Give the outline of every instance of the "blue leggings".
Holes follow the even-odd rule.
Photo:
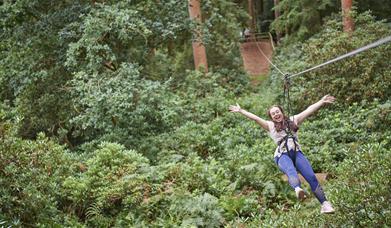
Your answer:
[[[295,153],[292,149],[289,153],[283,153],[279,158],[275,157],[275,161],[282,172],[287,175],[289,184],[293,188],[300,187],[301,185],[296,169],[298,170],[309,184],[312,191],[321,204],[322,203],[327,200],[326,199],[324,192],[318,181],[312,168],[308,160],[301,151],[297,151],[295,158]],[[294,163],[295,160],[295,165]]]

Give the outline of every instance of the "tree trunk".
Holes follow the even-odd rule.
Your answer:
[[[248,24],[250,31],[250,40],[254,40],[255,41],[256,24],[255,19],[254,4],[253,0],[248,0],[248,12],[250,16],[250,20]]]
[[[341,0],[342,9],[343,21],[343,31],[348,33],[351,34],[354,30],[354,22],[350,14],[352,6],[352,0]]]
[[[274,10],[275,19],[278,19],[276,18],[280,17],[280,11],[277,9]],[[278,44],[280,42],[281,36],[280,32],[276,31],[277,40],[276,40]],[[279,4],[279,0],[274,0],[274,7],[275,7]]]
[[[201,22],[202,24],[201,12],[200,1],[202,0],[188,0],[188,4],[190,19],[195,21],[197,23],[197,27],[193,33],[193,42],[192,40],[193,53],[195,68],[195,69],[200,70],[202,66],[206,72],[204,73],[208,72],[208,66],[207,61],[206,50],[204,45],[202,41],[202,33],[200,28]]]

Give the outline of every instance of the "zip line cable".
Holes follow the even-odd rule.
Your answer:
[[[360,48],[348,53],[333,59],[318,65],[300,72],[289,76],[288,75],[287,79],[295,77],[308,72],[316,69],[321,67],[335,62],[354,55],[372,48],[376,47],[380,45],[391,41],[391,36],[389,36],[384,38],[370,44]]]

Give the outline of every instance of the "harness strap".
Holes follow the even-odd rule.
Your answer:
[[[289,149],[288,142],[290,138],[293,139],[294,145],[294,155],[292,159],[294,165],[296,166],[297,147],[298,146],[297,142],[297,138],[290,132],[289,132],[290,134],[286,133],[288,134],[282,139],[278,142],[278,150],[280,154],[281,152],[280,147],[281,143],[285,142],[284,143],[284,145],[289,156]]]

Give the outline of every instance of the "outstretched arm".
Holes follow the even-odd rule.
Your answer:
[[[298,126],[299,125],[308,117],[317,111],[323,106],[326,104],[330,104],[334,102],[335,101],[335,97],[328,95],[325,96],[317,102],[311,105],[305,110],[294,117],[297,122]]]
[[[237,112],[245,116],[250,119],[255,121],[257,123],[264,129],[268,131],[269,131],[269,129],[267,121],[261,118],[256,115],[249,112],[243,109],[237,104],[235,105],[231,105],[229,108],[230,112]]]

